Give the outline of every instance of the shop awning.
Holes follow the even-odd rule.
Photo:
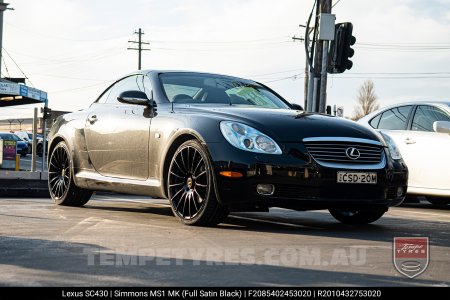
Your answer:
[[[21,84],[5,81],[0,81],[0,107],[1,107],[30,104],[45,104],[47,101],[47,93],[38,89]]]

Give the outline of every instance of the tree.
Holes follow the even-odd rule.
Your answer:
[[[369,79],[365,81],[358,91],[357,100],[358,104],[355,108],[355,112],[353,120],[358,120],[368,114],[378,109],[379,107],[375,93],[374,85],[373,81]]]

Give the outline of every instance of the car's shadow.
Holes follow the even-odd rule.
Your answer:
[[[363,225],[348,225],[337,222],[327,211],[314,211],[300,212],[288,210],[273,209],[268,213],[233,213],[222,223],[216,226],[218,233],[222,230],[231,231],[264,232],[282,234],[320,236],[347,239],[357,239],[362,240],[392,242],[394,236],[429,236],[431,245],[450,247],[450,234],[448,230],[448,223],[429,220],[422,220],[385,216],[373,224]],[[167,217],[167,221],[173,222],[174,226],[179,226],[180,222],[174,217],[171,208],[167,205],[149,203],[117,202],[110,202],[106,201],[98,202],[94,200],[88,203],[84,208],[91,210],[105,210],[117,212],[129,212],[145,214],[144,218],[151,218],[151,214]],[[200,227],[191,227],[200,231]]]

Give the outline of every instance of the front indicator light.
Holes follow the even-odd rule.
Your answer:
[[[222,176],[232,178],[239,178],[243,177],[243,174],[238,172],[228,171],[221,171],[219,174]]]

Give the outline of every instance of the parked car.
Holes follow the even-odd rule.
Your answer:
[[[4,132],[0,132],[0,139],[5,140],[15,140],[16,142],[16,153],[21,155],[22,157],[27,155],[28,153],[28,143],[24,141],[19,137],[16,135],[12,133]]]
[[[369,126],[386,134],[397,144],[404,159],[409,169],[408,193],[414,195],[423,195],[430,203],[441,205],[450,204],[450,161],[449,157],[450,151],[450,102],[411,102],[391,106],[381,109],[362,118],[359,123]]]
[[[32,153],[33,133],[22,131],[18,131],[13,133],[16,134],[18,136],[28,144],[28,154],[30,154]],[[36,144],[37,151],[37,155],[40,157],[42,157],[43,153],[43,137],[41,134],[37,134],[37,146]]]
[[[64,115],[56,120],[49,134],[49,191],[54,201],[61,205],[81,206],[88,202],[94,189],[167,198],[175,215],[187,225],[214,225],[223,221],[230,211],[268,211],[268,207],[281,207],[299,210],[326,209],[339,221],[352,224],[371,223],[380,218],[390,207],[401,204],[406,194],[408,170],[393,142],[385,139],[379,134],[354,122],[326,115],[312,114],[293,109],[292,105],[271,89],[255,81],[222,75],[188,72],[152,71],[140,71],[121,78],[104,91],[88,109]]]

